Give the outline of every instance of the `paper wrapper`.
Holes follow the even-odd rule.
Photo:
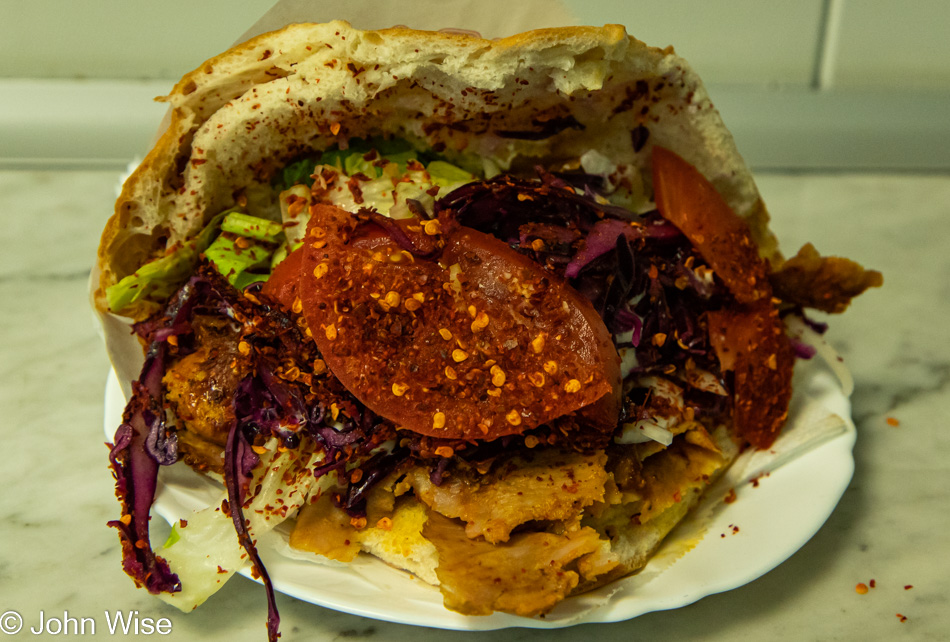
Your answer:
[[[551,628],[593,621],[613,621],[632,617],[645,612],[684,605],[713,592],[738,586],[777,565],[804,543],[830,513],[851,477],[850,450],[854,429],[849,417],[849,383],[838,384],[828,369],[813,361],[797,367],[790,420],[772,449],[746,452],[707,493],[697,509],[677,528],[643,572],[596,591],[564,601],[542,621],[498,613],[487,617],[465,617],[442,609],[439,591],[373,558],[362,556],[346,565],[290,550],[285,529],[261,539],[259,549],[277,589],[305,600],[370,617],[454,629],[494,629],[512,626]],[[770,552],[747,573],[720,573],[716,581],[698,582],[672,580],[672,599],[660,584],[686,562],[700,557],[698,550],[684,558],[684,554],[698,545],[721,516],[737,505],[722,502],[731,492],[807,456],[831,441],[842,442],[833,457],[840,468],[816,518],[805,524],[804,531],[783,548]],[[535,28],[573,25],[576,20],[560,2],[535,0],[513,3],[503,0],[448,0],[405,3],[380,3],[368,0],[357,0],[342,4],[301,0],[281,0],[235,42],[296,22],[324,22],[335,19],[347,20],[357,28],[376,29],[399,25],[428,30],[451,29],[477,32],[488,38],[503,37]],[[121,420],[122,407],[144,362],[141,344],[132,334],[128,319],[96,310],[109,356],[115,370],[106,394],[106,434],[109,439]],[[179,464],[162,470],[155,510],[170,522],[186,516],[188,512],[219,501],[224,488]],[[99,284],[99,269],[95,266],[90,277],[90,297]],[[808,331],[797,326],[796,332],[801,336]]]
[[[348,21],[356,28],[369,30],[400,26],[423,30],[455,29],[476,32],[487,38],[502,38],[535,28],[572,26],[578,22],[564,4],[557,0],[524,0],[520,2],[510,2],[506,0],[417,0],[413,2],[380,2],[376,0],[354,0],[344,3],[307,0],[283,0],[278,3],[236,41],[241,42],[259,34],[278,29],[292,22],[326,22],[338,19]]]

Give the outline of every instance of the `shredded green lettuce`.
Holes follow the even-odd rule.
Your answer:
[[[177,526],[173,526],[170,533],[163,546],[165,549],[173,545],[180,540],[180,534],[178,533]]]
[[[311,176],[314,168],[317,163],[316,159],[312,158],[305,158],[293,162],[287,165],[280,173],[275,181],[275,186],[282,191],[299,184],[305,184],[310,188],[314,181]]]
[[[475,175],[457,166],[441,160],[434,160],[425,167],[431,177],[432,183],[441,187],[448,187],[470,182],[476,179]]]
[[[242,236],[276,244],[282,239],[283,227],[280,223],[245,214],[237,211],[232,211],[227,213],[221,223],[221,230]]]
[[[237,289],[242,290],[252,283],[268,280],[273,264],[273,256],[284,244],[285,238],[283,224],[232,210],[225,216],[221,223],[222,234],[205,250],[204,255],[227,280]]]
[[[401,172],[405,172],[410,160],[427,163],[438,158],[435,154],[416,150],[409,142],[401,139],[388,139],[380,137],[371,137],[367,139],[356,138],[349,141],[345,150],[335,146],[321,153],[299,159],[287,165],[277,176],[274,185],[280,192],[300,184],[313,185],[312,175],[316,166],[321,165],[331,166],[348,175],[362,174],[372,179],[380,176],[379,168],[374,165],[374,161],[368,161],[363,158],[374,149],[381,158],[396,164]]]
[[[326,197],[330,203],[351,211],[359,207],[369,207],[394,218],[412,217],[406,202],[411,199],[417,201],[424,207],[431,207],[435,199],[457,187],[478,178],[465,163],[453,164],[431,152],[418,151],[406,140],[373,138],[350,140],[345,151],[336,147],[315,156],[301,159],[286,166],[273,183],[281,192],[282,201],[292,189],[314,184],[311,176],[319,166],[330,166],[338,172],[337,187],[356,177],[360,193],[360,203],[356,202],[349,188],[327,190]],[[203,253],[234,287],[241,289],[257,281],[266,281],[271,270],[299,245],[308,219],[306,212],[282,223],[251,216],[236,209],[219,214],[193,239],[165,256],[147,263],[105,291],[110,310],[120,314],[141,299],[159,302],[170,296],[193,272],[199,256]],[[425,169],[408,169],[411,159],[421,163]],[[369,161],[366,156],[372,151],[376,152]]]
[[[268,278],[275,246],[282,247],[285,241],[282,223],[252,216],[236,210],[231,210],[217,215],[195,238],[167,255],[146,264],[105,291],[108,303],[112,312],[121,313],[131,305],[143,299],[159,302],[170,296],[193,272],[199,256],[203,253],[237,289]]]
[[[271,271],[288,256],[288,255],[292,250],[286,242],[280,245],[274,252],[271,258],[271,264],[270,262]]]
[[[226,213],[221,213],[213,218],[195,238],[168,254],[144,265],[137,270],[106,289],[106,296],[109,307],[113,312],[121,313],[131,305],[143,299],[158,301],[166,299],[191,275],[197,262],[197,258],[212,242],[219,232],[220,224]]]
[[[399,219],[415,217],[408,201],[429,210],[433,208],[435,200],[462,185],[477,179],[478,175],[434,155],[416,151],[407,141],[372,139],[366,141],[357,139],[352,141],[345,151],[337,149],[326,152],[312,162],[318,163],[313,169],[314,173],[320,172],[327,184],[321,191],[321,199],[344,210],[356,211],[360,208],[371,208],[386,216]],[[300,243],[309,217],[307,212],[291,206],[302,197],[309,197],[309,191],[301,194],[306,188],[299,184],[288,188],[280,193],[281,210],[286,233],[291,249]],[[378,152],[370,157],[372,161],[365,160],[371,150]],[[408,160],[417,160],[410,170]],[[324,168],[331,168],[334,172],[324,173]]]
[[[261,242],[249,237],[224,232],[205,250],[204,255],[227,280],[237,289],[242,289],[255,282],[267,280],[274,250],[273,244]],[[260,270],[266,267],[266,271]]]

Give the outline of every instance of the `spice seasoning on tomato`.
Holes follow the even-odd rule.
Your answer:
[[[655,145],[652,155],[652,173],[656,205],[661,215],[675,226],[687,237],[740,303],[749,303],[771,296],[765,261],[759,257],[757,248],[747,223],[734,213],[709,181],[694,167],[672,151]]]
[[[419,221],[387,221],[385,230],[376,220],[355,216],[332,206],[318,205],[313,207],[308,235],[316,232],[327,242],[304,244],[297,295],[301,298],[305,317],[326,363],[341,382],[375,412],[414,432],[439,438],[488,439],[524,432],[573,412],[604,433],[614,430],[618,421],[620,385],[619,359],[608,330],[589,302],[565,282],[491,236],[447,221],[423,233],[440,249],[435,258],[429,245],[424,257],[403,248],[418,241],[409,227]]]
[[[791,394],[791,377],[795,356],[777,310],[766,299],[752,305],[735,307],[707,313],[710,342],[719,357],[723,370],[734,371],[734,420],[738,433],[758,448],[767,448],[774,442],[786,418]]]

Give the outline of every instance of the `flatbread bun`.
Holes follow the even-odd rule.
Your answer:
[[[100,288],[95,293],[98,308],[106,310],[104,289],[196,233],[215,214],[245,198],[249,213],[276,219],[276,197],[269,181],[290,159],[359,137],[396,136],[451,157],[462,153],[494,157],[504,169],[575,158],[591,149],[638,168],[649,192],[651,149],[658,144],[679,154],[710,180],[736,213],[748,221],[764,258],[778,259],[777,243],[767,228],[768,216],[750,174],[697,74],[671,49],[655,49],[627,35],[621,26],[541,29],[494,41],[466,35],[398,29],[359,31],[343,21],[324,24],[296,24],[254,38],[210,60],[184,77],[163,100],[172,108],[168,129],[124,186],[99,247]]]

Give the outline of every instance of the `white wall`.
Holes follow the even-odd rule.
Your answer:
[[[228,48],[241,33],[273,4],[272,0],[0,0],[0,77],[33,78],[176,79],[208,58]]]
[[[823,46],[831,62],[833,85],[851,88],[900,88],[950,89],[950,1],[946,0],[637,0],[563,0],[567,8],[581,24],[622,23],[637,38],[656,46],[674,45],[710,84],[811,85]],[[0,0],[0,78],[63,78],[174,79],[230,45],[245,29],[272,6],[273,0]],[[364,23],[373,22],[373,16],[354,17],[354,8],[372,2],[337,2],[311,2],[325,18],[340,16]],[[403,0],[419,8],[430,4],[436,14],[445,12],[446,0]],[[482,0],[474,4],[489,12],[512,4],[501,0]],[[824,16],[834,8],[838,15],[823,39]],[[395,0],[379,3],[382,8],[400,7]]]
[[[401,22],[407,5],[420,10],[425,29],[449,25],[451,14],[473,16],[489,26],[487,36],[506,35],[506,27],[529,2],[536,3],[531,15],[537,24],[624,24],[631,34],[657,47],[672,44],[703,77],[748,160],[758,168],[821,168],[950,169],[950,0],[563,0],[566,11],[545,0],[354,0],[284,0],[313,6],[315,19],[344,18],[371,29]],[[144,99],[165,92],[178,77],[224,49],[272,5],[272,0],[0,0],[0,163],[67,157],[117,161],[144,146],[159,108]],[[69,117],[54,126],[83,140],[67,151],[70,137],[38,139],[33,134],[61,114],[64,101],[70,103]],[[110,139],[88,123],[103,103],[121,118]],[[56,100],[67,93],[70,101]]]
[[[587,2],[576,0],[570,3],[580,22],[590,24],[617,22],[626,25],[630,33],[649,44],[661,47],[672,44],[680,55],[687,59],[707,83],[803,86],[811,84],[820,38],[823,0],[797,0],[786,2],[755,0],[607,0]]]

